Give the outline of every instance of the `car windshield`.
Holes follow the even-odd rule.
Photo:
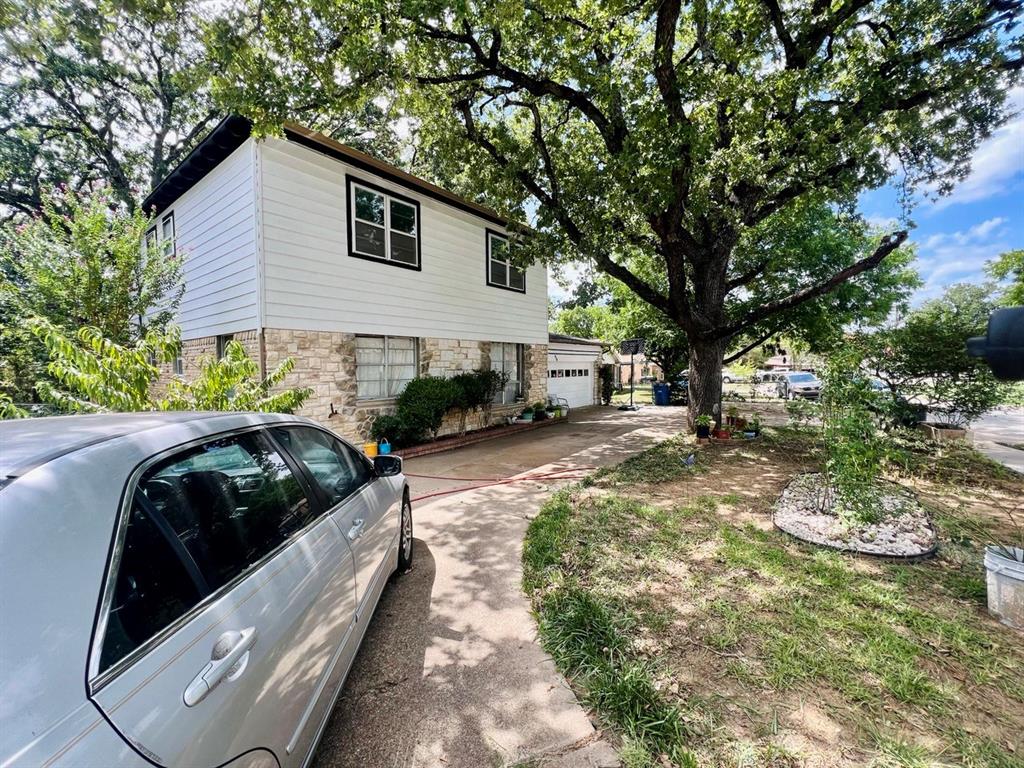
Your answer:
[[[791,382],[798,382],[802,383],[807,382],[815,382],[816,380],[815,376],[810,373],[799,373],[797,374],[792,374],[789,378]]]

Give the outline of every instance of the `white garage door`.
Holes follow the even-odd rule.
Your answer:
[[[592,363],[558,363],[549,361],[548,382],[548,392],[551,397],[565,398],[571,407],[578,407],[594,404],[594,367]]]

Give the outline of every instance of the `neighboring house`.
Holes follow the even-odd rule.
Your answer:
[[[568,400],[570,407],[588,406],[600,403],[599,367],[603,358],[603,342],[554,333],[549,333],[548,350],[548,373],[547,390],[550,397]]]
[[[158,186],[142,204],[155,219],[144,245],[182,259],[185,290],[177,320],[182,329],[183,357],[163,373],[192,375],[201,355],[221,354],[228,339],[240,340],[265,372],[290,356],[297,362],[286,383],[314,390],[301,412],[353,439],[363,438],[376,415],[392,410],[395,398],[416,375],[445,375],[481,367],[506,371],[511,380],[492,413],[496,421],[515,408],[515,402],[545,400],[547,393],[547,275],[542,264],[520,270],[506,260],[505,220],[492,211],[301,126],[287,125],[283,138],[252,139],[249,121],[229,116]]]
[[[663,374],[660,366],[647,359],[644,354],[640,353],[632,356],[632,363],[629,355],[619,354],[619,383],[621,388],[628,388],[631,383],[638,384],[648,380],[662,380]]]

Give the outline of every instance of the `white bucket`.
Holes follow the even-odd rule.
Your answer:
[[[984,562],[987,573],[987,593],[989,610],[1004,623],[1015,628],[1024,630],[1024,549],[1013,547],[1004,547],[988,546],[985,551]]]

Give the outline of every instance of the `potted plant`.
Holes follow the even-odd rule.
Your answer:
[[[710,435],[712,423],[712,417],[707,414],[701,414],[695,419],[696,433],[698,439],[708,439]]]
[[[553,404],[548,404],[546,408],[546,414],[548,419],[557,419],[560,415],[560,408]]]
[[[532,422],[534,419],[534,411],[532,407],[528,406],[521,412],[519,417],[519,421],[528,422]]]
[[[739,412],[738,407],[734,405],[730,405],[727,410],[726,424],[730,426],[735,425]]]
[[[547,413],[544,405],[541,401],[533,404],[532,409],[534,414],[533,421],[541,421],[547,419]]]
[[[714,437],[721,440],[729,440],[731,437],[731,433],[730,429],[726,428],[720,428],[714,431]]]
[[[755,414],[752,418],[749,424],[749,431],[751,431],[755,437],[759,436],[761,433],[762,425],[759,416]]]

